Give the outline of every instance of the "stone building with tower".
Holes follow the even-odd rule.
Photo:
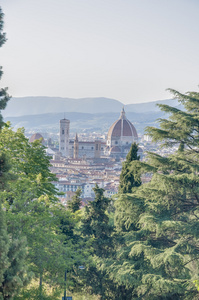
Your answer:
[[[77,159],[80,158],[93,158],[98,159],[102,157],[125,158],[130,149],[132,142],[138,142],[138,135],[136,130],[134,126],[127,118],[123,107],[119,119],[114,122],[109,129],[108,134],[106,140],[84,141],[79,141],[77,133],[74,140],[70,140],[69,137],[70,121],[66,119],[60,120],[60,129],[59,146],[59,150],[64,157]]]
[[[59,150],[62,155],[62,156],[67,157],[69,156],[69,136],[70,122],[69,120],[64,118],[60,120],[60,127],[59,144]]]

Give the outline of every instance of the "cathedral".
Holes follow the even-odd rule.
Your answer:
[[[124,107],[121,112],[120,118],[113,123],[109,129],[107,137],[106,146],[106,152],[107,152],[109,156],[117,157],[121,157],[125,158],[130,149],[132,143],[134,142],[138,142],[138,135],[136,130],[133,124],[126,118],[126,113],[125,115]]]
[[[65,157],[77,159],[80,158],[97,158],[106,157],[121,158],[125,158],[130,149],[132,142],[138,142],[138,135],[136,130],[134,126],[126,117],[125,111],[123,107],[119,119],[114,122],[109,129],[106,142],[102,140],[88,141],[79,141],[77,133],[74,140],[69,140],[69,133],[70,121],[64,118],[65,119],[60,120],[60,126],[59,149],[60,153]]]

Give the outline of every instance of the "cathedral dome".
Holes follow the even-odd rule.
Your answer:
[[[124,109],[123,108],[119,119],[113,123],[108,132],[108,140],[112,140],[113,138],[117,138],[121,139],[124,138],[125,140],[129,137],[131,142],[131,140],[137,140],[138,138],[137,132],[133,124],[126,118]]]
[[[43,144],[44,140],[43,136],[39,133],[36,133],[32,135],[29,140],[30,143],[35,142],[33,141],[38,140],[43,139],[41,140]]]

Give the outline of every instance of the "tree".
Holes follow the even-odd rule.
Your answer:
[[[86,286],[89,293],[93,293],[100,296],[102,300],[109,300],[113,299],[124,300],[122,299],[130,300],[132,288],[128,289],[123,284],[119,285],[112,280],[108,275],[106,268],[104,266],[104,262],[109,258],[114,259],[116,255],[116,250],[118,245],[118,241],[113,227],[110,223],[109,216],[107,212],[108,207],[110,200],[104,197],[103,190],[96,185],[94,189],[95,195],[95,200],[89,203],[85,210],[85,214],[82,221],[82,230],[83,236],[89,240],[90,248],[92,252],[91,253],[85,265],[85,269],[81,276],[84,286]]]
[[[121,173],[120,178],[120,183],[118,191],[119,194],[127,193],[131,193],[133,187],[137,187],[141,185],[141,183],[140,174],[138,173],[136,168],[134,169],[131,168],[131,162],[134,161],[138,161],[140,160],[140,156],[138,156],[138,145],[134,142],[131,146],[129,153],[127,154],[125,162],[123,164]]]
[[[160,120],[160,128],[148,127],[148,133],[152,136],[154,141],[161,141],[164,147],[175,147],[176,151],[166,157],[153,153],[149,153],[147,163],[140,163],[143,172],[149,171],[153,173],[152,180],[148,183],[141,186],[131,193],[131,201],[134,206],[140,201],[143,205],[137,216],[130,220],[134,225],[135,228],[125,234],[125,246],[118,253],[118,257],[113,261],[107,259],[107,270],[109,277],[119,284],[123,284],[133,287],[132,299],[160,300],[167,299],[198,299],[197,289],[193,283],[198,280],[198,261],[199,257],[198,246],[199,211],[198,207],[199,203],[199,180],[198,176],[199,168],[199,93],[191,92],[184,95],[172,90],[174,94],[184,106],[185,110],[181,110],[165,105],[159,105],[162,110],[170,114],[169,120],[163,119]]]
[[[72,199],[68,201],[67,206],[67,208],[71,210],[73,213],[79,210],[81,206],[81,194],[82,192],[80,188],[79,187],[75,193],[75,195],[73,195]]]
[[[85,209],[84,215],[82,219],[82,233],[87,242],[90,243],[91,254],[85,266],[85,270],[82,274],[82,279],[85,286],[87,286],[91,293],[97,294],[101,295],[102,299],[109,299],[107,292],[107,284],[109,289],[111,289],[110,284],[106,275],[104,272],[100,271],[97,265],[97,259],[107,257],[111,252],[113,248],[112,237],[112,228],[109,224],[109,219],[106,211],[108,207],[110,200],[103,195],[104,190],[100,188],[96,185],[94,189],[95,195],[95,199],[86,206]]]
[[[26,264],[33,273],[38,282],[40,297],[44,297],[45,291],[44,284],[63,287],[64,283],[64,275],[66,268],[69,272],[67,282],[72,285],[75,281],[71,278],[79,265],[84,263],[85,259],[84,250],[84,241],[80,237],[78,231],[78,223],[80,219],[78,212],[74,213],[64,208],[59,202],[56,196],[57,192],[52,182],[56,180],[55,175],[50,172],[50,158],[46,154],[44,146],[38,141],[30,144],[24,134],[24,129],[18,129],[15,133],[7,124],[2,130],[0,137],[0,149],[12,163],[9,170],[9,179],[6,183],[6,188],[2,194],[2,200],[7,211],[8,229],[9,233],[27,237],[28,255],[26,259]]]
[[[8,258],[8,254],[10,242],[6,224],[5,219],[5,213],[2,209],[2,205],[0,203],[0,299],[3,299],[3,286],[2,284],[4,280],[4,274],[10,265],[9,259]]]
[[[43,295],[43,287],[45,283],[55,287],[58,286],[63,287],[64,283],[64,274],[66,269],[70,269],[74,262],[72,259],[73,247],[69,239],[68,244],[64,244],[65,238],[60,229],[59,230],[60,219],[63,212],[61,212],[62,208],[54,207],[45,207],[45,199],[40,199],[40,204],[35,202],[35,210],[31,214],[31,224],[35,219],[36,224],[30,230],[28,227],[28,221],[26,224],[26,234],[28,242],[29,248],[29,253],[27,261],[31,267],[31,270],[35,273],[35,278],[39,279],[39,283],[40,295]],[[74,255],[74,260],[76,259],[76,255]]]
[[[14,234],[10,234],[7,228],[7,213],[4,206],[4,209],[2,209],[4,191],[5,193],[7,186],[7,181],[12,178],[9,176],[9,172],[11,165],[9,162],[9,159],[4,150],[3,147],[0,151],[0,299],[10,299],[19,292],[20,288],[24,286],[28,281],[29,274],[27,270],[25,262],[26,254],[26,241],[21,235],[16,238]],[[7,92],[7,88],[3,89],[0,89],[0,110],[5,109],[7,103],[9,99]],[[3,32],[3,13],[0,7],[0,47],[4,44],[6,40],[5,35]],[[3,122],[2,115],[0,113],[0,131],[4,123]],[[0,80],[3,73],[2,71],[2,67],[0,67]],[[1,138],[1,131],[0,136]]]
[[[2,130],[0,137],[0,150],[12,161],[9,172],[12,180],[7,180],[7,186],[2,195],[2,199],[6,209],[8,228],[9,233],[19,239],[21,235],[27,239],[28,253],[26,260],[26,264],[29,268],[35,274],[35,278],[39,278],[40,286],[40,295],[42,292],[43,282],[50,282],[62,285],[65,269],[72,265],[71,252],[72,254],[72,247],[70,239],[66,245],[64,242],[65,238],[60,227],[60,223],[65,213],[56,196],[57,191],[52,183],[57,178],[49,171],[50,163],[50,158],[46,155],[44,146],[38,141],[30,144],[27,138],[25,138],[23,129],[19,129],[15,132],[6,125]]]
[[[41,142],[37,140],[30,144],[27,138],[25,137],[23,128],[19,128],[16,132],[13,131],[9,124],[8,124],[2,128],[0,139],[0,152],[5,154],[8,160],[12,161],[12,164],[9,173],[15,179],[10,182],[13,188],[7,189],[7,195],[9,203],[12,204],[14,198],[17,193],[25,194],[26,189],[23,185],[25,184],[29,186],[28,191],[29,199],[38,198],[43,195],[48,195],[50,202],[57,202],[58,200],[56,196],[57,191],[52,182],[57,180],[55,175],[50,172],[50,158],[46,155],[45,148],[41,143]]]
[[[6,210],[3,200],[6,192],[5,187],[7,188],[7,180],[11,178],[7,174],[9,169],[5,158],[2,170],[1,175],[0,196],[0,299],[10,299],[15,295],[17,295],[21,288],[25,286],[30,280],[31,274],[28,270],[26,261],[27,255],[27,247],[26,238],[20,233],[15,230],[10,233],[9,226],[9,222],[11,221]],[[4,211],[2,208],[2,203],[4,206]],[[2,154],[3,159],[4,158],[4,154]]]
[[[92,246],[93,246],[96,255],[101,256],[107,256],[109,251],[111,248],[111,239],[112,228],[109,224],[109,219],[106,213],[107,208],[110,201],[108,198],[104,197],[103,193],[104,189],[99,188],[97,184],[94,189],[95,195],[95,200],[90,202],[85,209],[85,215],[82,221],[83,225],[82,226],[82,231],[85,236],[89,236],[94,238]]]
[[[140,156],[138,156],[138,145],[135,143],[133,143],[128,154],[127,154],[125,162],[123,164],[121,173],[120,178],[120,182],[118,190],[118,194],[115,203],[115,225],[117,230],[125,232],[131,230],[134,226],[132,222],[129,222],[129,220],[135,219],[138,214],[140,210],[140,206],[135,205],[131,200],[131,196],[129,195],[133,190],[141,185],[141,177],[140,168],[138,163],[140,159]]]
[[[7,88],[1,88],[0,91],[0,111],[6,107],[7,103],[8,102],[10,98],[7,92]],[[5,33],[3,31],[3,26],[4,24],[3,19],[4,15],[0,6],[0,48],[5,43],[6,39]],[[0,116],[0,130],[3,124],[3,119],[1,113]],[[0,67],[0,80],[3,74],[2,67]]]
[[[7,255],[9,263],[9,264],[6,269],[4,269],[3,277],[3,281],[1,282],[0,289],[0,299],[12,299],[13,296],[18,295],[19,291],[25,286],[28,284],[32,275],[28,270],[27,263],[26,264],[27,251],[27,247],[26,238],[21,236],[17,236],[16,238],[12,236],[11,239],[8,244],[9,245],[9,249]]]
[[[4,152],[0,152],[0,189],[4,189],[6,185],[6,181],[7,181],[9,177],[10,179],[8,172],[10,168],[10,164],[8,159]]]
[[[8,170],[9,166],[7,158],[1,151],[0,154],[0,185],[2,186],[5,182],[5,176],[7,173],[6,171]],[[0,130],[1,130],[3,123],[3,119],[1,114],[1,110],[5,109],[6,106],[8,101],[10,98],[7,93],[7,88],[3,88],[5,89],[0,89]],[[3,19],[4,15],[0,6],[0,48],[5,43],[6,39],[5,34],[3,31],[3,26],[4,24]],[[3,74],[2,68],[0,65],[0,81]],[[4,177],[4,183],[2,180]]]

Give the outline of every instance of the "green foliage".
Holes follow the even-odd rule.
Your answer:
[[[73,213],[79,210],[81,206],[81,194],[82,192],[80,188],[79,187],[75,193],[75,195],[73,195],[72,199],[67,202],[67,208],[73,212]]]
[[[152,136],[154,141],[161,141],[164,147],[176,147],[177,151],[166,157],[152,153],[148,153],[148,162],[144,164],[140,162],[135,163],[143,173],[150,169],[153,174],[152,180],[148,183],[133,189],[131,193],[119,196],[123,209],[123,215],[127,212],[125,218],[125,227],[130,228],[124,235],[124,244],[118,248],[117,256],[114,260],[107,258],[103,265],[111,280],[127,287],[132,287],[132,299],[154,300],[159,299],[198,299],[198,294],[193,282],[197,278],[199,265],[198,246],[199,212],[198,208],[199,182],[198,174],[199,170],[199,93],[188,93],[184,95],[174,91],[174,93],[184,105],[185,112],[162,104],[161,109],[171,115],[169,120],[160,119],[160,128],[148,128],[148,133]]]
[[[62,292],[59,288],[57,289],[50,289],[47,287],[44,288],[42,296],[41,297],[40,292],[38,288],[34,287],[29,287],[29,288],[21,293],[17,296],[15,296],[13,300],[58,300],[62,299],[63,295],[63,290]],[[90,295],[85,291],[86,292],[78,293],[69,293],[73,300],[100,300],[100,296]]]
[[[72,295],[73,299],[76,300],[100,300],[100,296],[90,295],[86,292],[84,293],[80,293],[76,294],[76,293]]]
[[[49,290],[47,287],[44,287],[41,295],[40,289],[37,287],[28,287],[27,289],[22,291],[19,295],[15,296],[13,300],[60,300],[61,298],[61,293],[60,289]]]
[[[10,165],[7,157],[3,151],[1,151],[0,154],[0,189],[5,189],[6,184],[6,180],[7,181],[9,177],[8,172],[10,168]]]
[[[10,243],[9,237],[5,220],[5,212],[3,212],[1,203],[0,206],[0,300],[3,294],[2,288],[2,284],[4,280],[4,275],[6,271],[9,267],[10,266],[10,262],[8,256],[9,249]]]
[[[74,218],[72,213],[66,210],[58,201],[56,197],[57,191],[52,183],[57,178],[49,171],[50,159],[46,154],[44,146],[38,141],[30,144],[24,134],[23,129],[19,129],[15,132],[7,126],[2,129],[0,137],[0,151],[9,159],[10,163],[9,175],[6,181],[6,189],[0,194],[6,210],[8,231],[14,239],[19,240],[21,236],[27,239],[28,254],[25,261],[30,271],[34,273],[35,278],[40,280],[40,294],[43,295],[43,284],[46,283],[56,286],[58,285],[63,287],[64,283],[64,275],[66,268],[71,271],[74,265],[83,260],[82,249],[74,232],[76,229],[79,219]],[[72,232],[72,235],[66,237],[65,232]],[[73,284],[73,280],[69,277],[68,283]]]
[[[8,242],[9,248],[7,255],[9,261],[9,265],[4,271],[3,276],[3,280],[1,283],[0,290],[0,294],[2,297],[2,299],[9,299],[14,296],[18,294],[22,287],[26,286],[30,279],[32,274],[28,271],[27,265],[26,262],[27,252],[27,248],[26,239],[22,237],[19,236],[18,238],[12,238],[10,242],[9,244]]]
[[[24,182],[29,185],[29,191],[30,197],[37,198],[43,195],[48,195],[50,201],[57,201],[56,195],[57,191],[51,181],[56,181],[56,176],[49,171],[50,163],[50,158],[46,155],[45,151],[45,147],[37,140],[30,144],[28,140],[24,135],[24,129],[22,128],[18,129],[15,133],[8,125],[3,127],[0,137],[0,152],[4,153],[7,157],[12,163],[11,168],[9,173],[17,178],[16,182],[11,182],[12,186],[15,185],[15,190],[13,195],[9,195],[11,201],[18,191],[21,193]]]
[[[140,214],[144,212],[145,207],[144,200],[140,195],[133,195],[129,193],[128,194],[124,194],[118,195],[118,196],[115,202],[115,226],[117,230],[121,235],[125,232],[133,230],[137,230],[138,226],[138,222]]]
[[[133,190],[141,185],[141,177],[139,161],[140,157],[137,155],[138,151],[138,145],[135,143],[133,143],[128,154],[127,154],[125,162],[123,164],[121,173],[120,178],[120,184],[118,190],[118,194],[116,198],[115,205],[115,224],[117,231],[128,231],[135,228],[136,219],[137,219],[139,215],[140,209],[143,209],[142,205],[144,204],[138,198],[138,203],[141,203],[137,205],[131,201],[131,195],[129,195]]]
[[[9,231],[9,224],[11,220],[9,217],[7,212],[4,206],[4,212],[2,209],[2,201],[0,203],[0,229],[1,233],[0,244],[0,267],[1,271],[0,276],[0,299],[9,299],[13,296],[17,294],[23,286],[24,287],[28,283],[31,277],[31,272],[28,271],[26,260],[27,258],[27,247],[26,238],[19,231],[16,235],[15,226],[13,231]],[[1,201],[3,200],[9,186],[9,179],[10,181],[14,178],[8,174],[11,168],[11,165],[8,160],[8,157],[5,152],[3,148],[0,153],[1,153],[0,162],[1,173],[0,180],[0,197]],[[17,225],[14,222],[13,225]],[[0,136],[1,139],[1,133]]]
[[[126,163],[130,164],[132,161],[136,160],[140,160],[140,156],[138,156],[138,146],[135,142],[133,143],[132,143],[131,147],[126,157]]]
[[[141,158],[137,155],[138,151],[138,145],[135,143],[134,142],[131,146],[129,153],[127,154],[125,162],[124,161],[120,177],[120,183],[119,188],[118,190],[119,194],[127,193],[131,193],[133,187],[137,187],[141,185],[141,182],[140,175],[137,168],[132,168],[131,166],[131,162],[136,161],[137,161]]]
[[[8,102],[10,98],[7,92],[7,88],[1,88],[0,91],[0,111],[6,107],[7,103]],[[0,47],[4,44],[6,40],[5,33],[3,31],[3,26],[4,24],[3,19],[4,15],[0,6]],[[1,113],[0,114],[0,130],[3,124],[3,119]],[[0,65],[0,80],[1,78],[3,73],[2,68]]]
[[[199,280],[194,280],[193,282],[195,285],[198,291],[199,291]]]
[[[109,258],[114,259],[116,255],[115,251],[119,243],[118,238],[115,233],[114,229],[111,225],[107,211],[110,200],[104,197],[103,193],[103,189],[101,189],[96,185],[95,190],[95,200],[89,203],[85,210],[85,214],[82,221],[82,232],[84,237],[90,240],[91,255],[88,259],[85,264],[85,268],[81,274],[81,278],[84,288],[87,292],[89,294],[99,295],[101,300],[107,300],[116,299],[120,300],[124,299],[129,300],[131,299],[131,293],[123,284],[119,285],[112,280],[107,273],[107,271],[104,267],[104,261]]]
[[[194,92],[190,92],[184,95],[174,90],[170,90],[174,95],[174,96],[178,98],[180,102],[184,105],[185,111],[182,111],[176,108],[171,107],[167,105],[158,105],[161,109],[163,111],[170,114],[170,120],[163,119],[159,119],[161,128],[159,129],[151,127],[147,128],[148,134],[152,136],[153,141],[163,141],[162,146],[166,146],[183,145],[191,148],[193,152],[194,147],[198,148],[198,132],[199,120],[198,113],[199,97],[199,93]]]
[[[86,240],[90,240],[91,245],[92,255],[86,263],[81,277],[84,285],[88,287],[88,293],[95,294],[100,294],[102,299],[110,299],[106,296],[107,294],[107,285],[110,291],[110,284],[107,277],[105,273],[101,272],[96,265],[96,261],[97,257],[103,258],[109,255],[113,248],[112,239],[112,228],[109,224],[109,220],[108,216],[106,212],[110,201],[103,195],[104,190],[100,188],[96,185],[94,189],[95,195],[95,200],[89,203],[85,208],[84,215],[82,221],[82,233]]]
[[[3,28],[4,24],[3,19],[4,15],[0,6],[0,47],[4,44],[6,40],[5,33],[3,33]]]
[[[96,255],[99,255],[100,257],[108,255],[108,251],[111,249],[111,245],[112,237],[111,239],[112,228],[109,224],[109,219],[106,211],[108,207],[110,200],[103,195],[104,190],[100,188],[96,185],[94,189],[95,195],[95,200],[90,202],[85,208],[85,215],[82,221],[82,231],[84,236],[93,237],[93,243],[92,245],[94,249]]]

